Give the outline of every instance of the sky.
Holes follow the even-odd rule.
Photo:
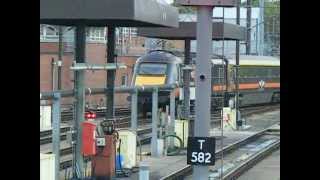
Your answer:
[[[163,0],[166,2],[170,4],[174,1],[172,0]],[[246,0],[241,0],[241,2],[246,2]]]
[[[162,0],[170,4],[174,1],[172,0]],[[248,0],[241,0],[241,2],[246,2]],[[272,0],[270,1],[275,1],[273,0]],[[280,1],[281,0],[279,0],[279,1]]]

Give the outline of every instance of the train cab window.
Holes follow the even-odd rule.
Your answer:
[[[239,69],[239,77],[242,78],[247,78],[251,76],[251,70],[249,68],[241,67]]]
[[[273,77],[273,73],[271,72],[273,72],[273,68],[267,68],[267,76],[268,78],[272,78]]]
[[[280,68],[279,67],[275,67],[274,69],[273,67],[272,73],[274,77],[280,77]]]
[[[177,81],[181,82],[182,80],[182,74],[181,69],[179,64],[176,64],[177,74],[178,72],[177,77]]]
[[[263,77],[267,77],[268,71],[268,69],[264,67],[259,67],[261,68],[257,68],[256,71],[256,77],[262,78]]]
[[[174,81],[178,81],[178,69],[176,68],[178,68],[177,64],[176,66],[172,66],[172,76]]]
[[[167,71],[167,64],[155,63],[142,63],[139,68],[138,74],[145,75],[143,74],[154,75],[165,75]]]

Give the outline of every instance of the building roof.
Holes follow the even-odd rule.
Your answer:
[[[40,0],[40,24],[47,24],[71,26],[82,24],[86,26],[98,26],[137,27],[178,27],[178,9],[167,4],[156,1],[144,0],[71,0]]]

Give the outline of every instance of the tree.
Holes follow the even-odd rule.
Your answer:
[[[179,12],[179,14],[194,14],[196,11],[194,7],[186,6],[182,6],[177,3],[177,0],[174,0],[172,4],[174,6],[178,8]]]

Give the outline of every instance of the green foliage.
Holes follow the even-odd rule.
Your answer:
[[[194,8],[194,7],[181,6],[177,4],[176,0],[174,0],[173,4],[172,5],[178,8],[180,14],[194,14],[196,12]]]
[[[253,7],[259,7],[259,0],[251,0],[252,6]],[[247,5],[247,1],[245,1],[241,3],[240,7],[246,7]]]
[[[280,10],[280,1],[276,2],[269,2],[265,4],[265,16],[268,17],[275,16],[279,16]]]
[[[280,0],[278,1],[271,1],[265,0],[264,6],[265,8],[265,17],[278,16],[280,11]],[[251,0],[251,4],[252,3],[251,7],[255,8],[260,7],[259,4],[259,0]],[[247,7],[247,2],[245,1],[246,2],[242,2],[240,6],[243,7]]]

